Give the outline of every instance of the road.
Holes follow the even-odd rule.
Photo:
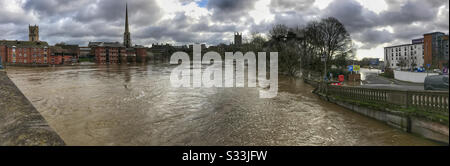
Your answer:
[[[424,90],[424,88],[423,84],[413,83],[404,82],[384,77],[377,75],[382,72],[381,71],[377,69],[361,69],[360,73],[361,73],[362,84],[361,85],[362,87],[377,88],[383,89],[402,90],[416,90],[421,91],[419,90]]]

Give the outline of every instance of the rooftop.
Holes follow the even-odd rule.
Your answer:
[[[88,46],[91,47],[125,47],[124,45],[118,42],[89,42]]]
[[[34,42],[30,41],[26,41],[10,40],[0,40],[0,45],[12,46],[21,47],[29,47],[29,48],[49,46],[47,42],[43,41]]]

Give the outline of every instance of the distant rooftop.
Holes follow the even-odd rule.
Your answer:
[[[124,45],[118,42],[89,42],[88,46],[91,47],[125,47]]]
[[[423,35],[430,35],[437,34],[441,34],[445,35],[445,33],[441,32],[430,32],[432,33],[427,33]]]
[[[34,42],[30,41],[26,41],[10,40],[0,40],[0,45],[12,46],[23,47],[28,47],[32,48],[37,47],[49,46],[47,42],[43,41]]]

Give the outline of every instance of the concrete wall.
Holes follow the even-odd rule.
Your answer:
[[[65,145],[64,141],[60,137],[48,124],[46,121],[30,102],[8,77],[4,71],[0,71],[0,146],[56,146]]]
[[[444,143],[449,144],[449,127],[445,125],[424,119],[409,116],[405,115],[400,112],[394,113],[396,111],[381,111],[368,108],[348,103],[340,101],[331,97],[325,97],[321,95],[321,98],[328,101],[336,104],[361,114],[375,119],[383,122],[390,126],[403,130],[403,131],[419,135],[425,138],[436,141]]]
[[[394,75],[395,79],[403,81],[411,82],[416,83],[424,83],[426,77],[427,77],[427,73],[412,72],[400,71],[394,71]],[[439,75],[436,73],[429,73],[428,75]]]

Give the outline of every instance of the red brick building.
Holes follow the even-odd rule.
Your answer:
[[[141,46],[137,46],[135,47],[136,55],[136,62],[143,63],[141,62],[146,62],[147,60],[147,48]]]
[[[2,58],[2,63],[15,65],[16,64],[49,64],[48,60],[49,60],[50,51],[48,43],[39,41],[38,42],[24,41],[12,41],[2,40],[0,43],[0,55]]]
[[[59,65],[68,64],[78,63],[80,52],[79,46],[77,45],[71,45],[59,44],[55,44],[57,45],[51,47],[51,53],[49,61],[49,64],[55,65]]]
[[[134,63],[137,61],[137,57],[139,57],[144,60],[147,55],[147,51],[145,47],[139,46],[128,48],[127,48],[122,44],[118,42],[90,42],[88,46],[91,50],[91,54],[95,57],[95,62],[99,64],[119,64]]]
[[[91,53],[95,58],[95,62],[99,64],[117,64],[121,63],[120,57],[126,57],[126,48],[121,44],[117,42],[90,42],[88,46],[91,48]]]

